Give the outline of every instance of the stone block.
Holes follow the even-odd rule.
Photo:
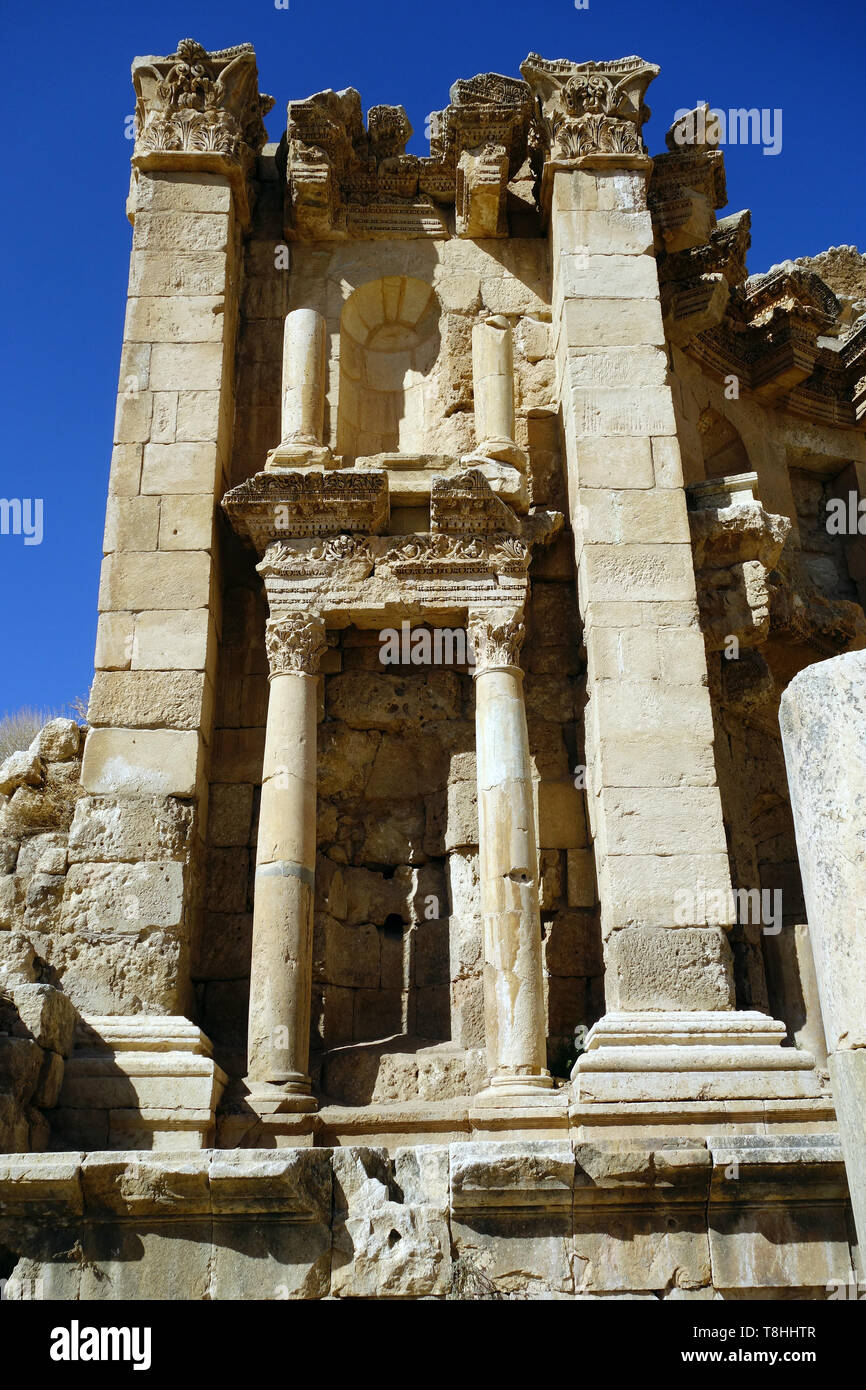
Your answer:
[[[159,253],[183,248],[185,253],[224,251],[227,246],[229,231],[229,217],[225,214],[172,211],[137,211],[134,226],[133,249]]]
[[[605,944],[605,991],[608,1010],[728,1010],[733,1004],[733,970],[731,954],[725,933],[721,928],[698,928],[679,927],[670,929],[632,928],[615,931]]]
[[[85,790],[94,794],[111,796],[119,794],[192,797],[196,792],[200,768],[201,748],[199,736],[193,731],[111,729],[90,729],[86,741],[81,777]]]
[[[558,354],[561,355],[571,348],[631,347],[638,345],[664,346],[665,338],[660,305],[657,298],[605,298],[598,295],[592,295],[584,298],[569,298],[564,301],[559,317]]]
[[[616,386],[578,387],[569,385],[563,389],[565,415],[578,436],[590,435],[663,436],[676,434],[676,426],[670,389],[666,386]]]
[[[138,170],[135,185],[135,199],[136,215],[152,212],[216,213],[229,214],[232,206],[232,191],[228,178],[221,174],[201,172]]]
[[[208,296],[146,296],[129,298],[123,336],[128,342],[177,343],[221,342],[225,326],[223,298]]]
[[[209,665],[216,643],[216,634],[212,615],[206,607],[181,611],[143,611],[135,615],[130,657],[132,670],[205,670]]]
[[[168,494],[197,494],[207,496],[212,502],[219,480],[216,444],[202,442],[148,443],[144,449],[141,488],[143,494],[157,495]]]
[[[114,935],[70,933],[36,938],[40,956],[49,962],[61,987],[82,1014],[180,1013],[187,1005],[189,970],[185,945],[175,931],[152,930],[147,932]]]
[[[133,645],[134,617],[129,612],[99,614],[95,655],[95,669],[100,670],[129,670]]]
[[[595,858],[592,849],[576,849],[572,848],[567,851],[567,899],[569,908],[590,908],[595,906],[597,899]]]
[[[581,488],[645,489],[653,487],[654,477],[650,441],[643,436],[613,435],[586,436],[576,442],[577,482]]]
[[[210,603],[213,579],[211,557],[205,552],[173,553],[169,552],[108,554],[103,562],[99,601],[100,611],[123,610],[143,611],[156,609],[187,610],[206,606]]]
[[[68,855],[70,863],[126,862],[133,863],[144,860],[186,860],[190,852],[193,823],[193,809],[190,804],[171,798],[124,796],[120,798],[85,796],[77,801],[69,836]]]
[[[87,717],[92,727],[196,729],[206,727],[213,697],[205,673],[194,671],[126,671],[122,672],[97,672],[93,683]]]
[[[161,550],[210,550],[213,544],[214,518],[213,502],[209,495],[188,495],[184,496],[165,496],[161,499],[158,543]]]
[[[150,381],[152,390],[220,391],[222,382],[224,349],[222,343],[179,344],[169,343],[157,343],[152,347],[150,367]]]
[[[185,918],[184,866],[176,860],[163,862],[153,861],[130,864],[73,864],[68,873],[61,917],[62,931],[89,933],[102,932],[138,934],[142,929],[179,927]]]
[[[573,779],[558,781],[542,781],[537,785],[539,849],[568,849],[586,845],[586,829],[583,802],[583,793],[575,787]]]
[[[602,543],[583,548],[579,563],[579,584],[583,604],[590,602],[694,602],[695,580],[690,546],[682,544],[642,545],[625,544],[611,545]]]

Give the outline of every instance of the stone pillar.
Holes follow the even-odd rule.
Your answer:
[[[285,318],[282,375],[282,397],[281,442],[268,458],[268,469],[324,464],[331,456],[330,451],[323,443],[327,364],[327,329],[324,317],[312,308],[300,308],[289,313]]]
[[[514,373],[512,332],[509,319],[497,314],[474,326],[472,336],[476,445],[476,452],[479,456],[502,461],[522,468],[525,462],[524,451],[515,443]]]
[[[629,171],[582,169],[556,171],[552,199],[555,323],[580,600],[588,658],[587,775],[605,943],[608,1010],[729,1010],[734,1006],[731,960],[725,928],[730,923],[730,876],[713,753],[713,729],[703,637],[699,625],[689,526],[664,343],[652,228],[645,201],[648,167]]]
[[[470,614],[469,629],[475,652],[476,720],[480,868],[484,948],[485,1025],[490,1077],[488,1096],[531,1097],[553,1085],[546,1067],[546,1033],[534,798],[519,652],[525,632],[520,617]]]
[[[248,1053],[248,1079],[253,1107],[297,1111],[315,1109],[308,1076],[316,826],[317,689],[319,659],[326,646],[323,620],[307,614],[287,614],[269,621],[266,636],[271,676],[256,864]]]
[[[866,652],[856,651],[810,666],[795,677],[782,697],[780,719],[809,925],[821,1001],[830,1072],[860,1249],[866,1249],[866,857]]]
[[[191,1007],[188,958],[198,911],[220,614],[220,580],[215,508],[226,486],[234,413],[234,366],[244,231],[249,221],[248,173],[266,138],[254,54],[249,45],[226,58],[185,39],[173,56],[135,60],[136,130],[129,214],[134,226],[99,599],[99,624],[82,780],[85,793],[76,809],[77,863],[66,884],[89,923],[112,940],[80,942],[80,964],[91,951],[111,955],[115,1012],[181,1014]],[[203,111],[199,95],[206,86],[213,98]],[[231,81],[220,80],[231,63]]]
[[[678,1102],[739,1097],[759,1103],[764,1096],[817,1096],[817,1083],[808,1054],[776,1062],[785,1029],[760,1015],[736,1013],[732,957],[726,932],[735,918],[725,832],[713,753],[713,725],[704,642],[699,624],[693,559],[646,192],[652,165],[640,137],[646,87],[658,70],[634,57],[595,68],[532,59],[521,69],[538,95],[550,150],[541,179],[542,201],[550,221],[554,337],[578,575],[578,596],[588,661],[586,735],[588,810],[596,860],[605,964],[606,1015],[591,1031],[575,1074],[578,1102]]]

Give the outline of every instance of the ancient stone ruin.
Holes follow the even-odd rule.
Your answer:
[[[88,729],[59,719],[0,768],[0,1280],[37,1281],[50,1299],[817,1297],[858,1275],[850,1192],[864,1230],[864,676],[866,551],[856,520],[866,487],[866,259],[846,245],[748,276],[749,212],[726,213],[724,154],[699,122],[676,124],[652,159],[642,138],[652,63],[526,60],[520,78],[488,74],[457,81],[430,125],[430,155],[405,153],[412,129],[402,106],[364,107],[355,89],[288,101],[285,135],[268,145],[252,47],[210,52],[186,39],[173,55],[135,59],[136,137],[128,208],[133,236]]]

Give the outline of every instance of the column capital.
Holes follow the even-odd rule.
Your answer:
[[[648,85],[659,74],[659,68],[634,55],[611,61],[575,63],[565,60],[549,61],[531,53],[520,69],[536,98],[538,115],[536,158],[543,162],[540,200],[543,209],[549,209],[554,173],[560,169],[644,169],[648,174],[653,166],[640,132],[651,111],[643,102]]]
[[[262,118],[273,108],[274,98],[259,93],[255,51],[249,43],[211,53],[193,39],[182,39],[175,53],[163,57],[136,58],[132,71],[136,100],[136,140],[132,160],[135,167],[147,170],[189,170],[224,174],[234,187],[241,219],[245,224],[250,217],[246,179],[268,136]]]
[[[325,621],[318,615],[310,613],[289,613],[270,619],[267,624],[265,638],[271,678],[278,675],[294,674],[316,676],[319,672],[321,658],[327,646]]]
[[[507,668],[520,671],[520,652],[525,636],[525,630],[522,611],[490,610],[486,611],[470,611],[467,622],[467,629],[475,656],[474,676],[478,676],[488,670]]]

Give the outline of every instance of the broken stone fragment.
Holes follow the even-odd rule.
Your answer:
[[[41,782],[43,774],[42,762],[38,754],[31,750],[13,752],[0,767],[0,795],[9,796],[22,786],[38,786]]]
[[[47,762],[69,761],[78,755],[81,738],[81,730],[75,720],[61,717],[50,721],[42,728],[30,746],[30,751]]]

